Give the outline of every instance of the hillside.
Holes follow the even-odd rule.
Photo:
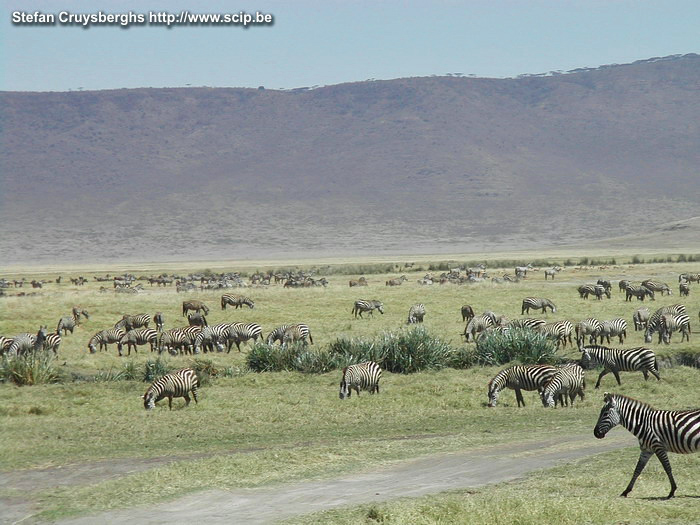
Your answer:
[[[2,142],[0,216],[4,226],[0,246],[3,262],[162,259],[197,259],[376,253],[458,252],[531,248],[588,243],[623,236],[634,244],[636,236],[660,225],[700,215],[700,55],[685,55],[551,75],[501,79],[439,77],[370,81],[290,91],[217,88],[146,89],[89,92],[1,93]],[[640,247],[656,241],[639,235]]]

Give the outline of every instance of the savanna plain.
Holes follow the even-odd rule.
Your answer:
[[[10,337],[48,324],[49,330],[76,305],[88,310],[91,316],[65,337],[52,365],[56,377],[48,384],[18,386],[7,380],[0,384],[1,478],[18,479],[31,474],[38,481],[30,486],[10,483],[0,485],[2,505],[24,509],[24,522],[41,522],[113,509],[166,502],[196,491],[268,486],[302,480],[321,480],[381,468],[411,459],[544,440],[557,436],[591,435],[606,391],[625,394],[664,409],[698,408],[698,371],[690,366],[700,354],[694,333],[686,343],[676,334],[671,344],[644,344],[642,333],[633,331],[632,315],[638,307],[684,303],[695,328],[700,310],[700,284],[692,283],[689,297],[678,296],[678,274],[700,271],[700,263],[674,262],[642,263],[621,255],[612,263],[567,265],[551,280],[545,281],[542,266],[517,283],[436,284],[423,287],[416,282],[429,272],[436,276],[461,261],[424,260],[407,269],[403,263],[365,261],[321,266],[301,261],[299,266],[329,280],[327,287],[285,288],[282,283],[244,288],[177,293],[174,286],[145,286],[140,294],[101,292],[94,276],[123,273],[118,267],[0,271],[0,278],[54,281],[61,274],[62,283],[48,282],[40,289],[9,288],[0,300],[0,334]],[[383,372],[379,394],[339,399],[340,369],[322,373],[251,371],[247,357],[252,346],[245,342],[239,351],[177,356],[152,354],[146,346],[121,358],[112,344],[106,352],[89,353],[86,343],[96,331],[112,327],[125,314],[164,312],[166,329],[188,324],[180,311],[184,299],[199,299],[209,306],[208,323],[259,322],[265,335],[283,323],[306,323],[314,336],[310,351],[320,351],[339,339],[372,338],[416,329],[405,324],[410,305],[421,302],[427,311],[421,330],[464,353],[476,345],[464,342],[461,305],[472,305],[477,315],[487,310],[519,320],[523,297],[547,297],[557,305],[556,313],[530,314],[548,321],[625,318],[629,327],[624,347],[650,346],[662,361],[661,381],[644,381],[641,373],[622,373],[621,387],[609,373],[597,391],[593,389],[599,370],[587,370],[586,398],[566,408],[544,409],[536,393],[524,392],[527,405],[518,409],[513,391],[504,391],[496,408],[487,408],[486,384],[503,366],[473,362],[458,368],[443,367],[407,374]],[[363,505],[293,518],[292,523],[700,523],[700,455],[670,455],[679,489],[674,500],[659,501],[669,490],[666,475],[654,457],[628,499],[619,498],[633,471],[639,449],[632,447],[581,459],[510,482],[423,497]],[[142,379],[153,366],[175,369],[191,365],[203,372],[199,401],[186,407],[182,399],[174,399],[172,412],[164,400],[147,412],[141,398],[149,384]],[[616,285],[620,279],[652,279],[668,283],[674,295],[657,295],[654,302],[627,301]],[[202,272],[210,268],[200,263],[128,268],[136,277],[170,273]],[[581,300],[576,287],[602,278],[613,282],[612,298]],[[357,320],[350,312],[356,299],[382,300],[385,311]],[[255,308],[221,310],[219,302],[223,293],[243,294],[255,301]],[[290,268],[278,263],[255,267],[221,263],[215,271],[241,271],[243,275]],[[90,465],[81,478],[64,484],[51,483],[52,472]],[[510,262],[485,259],[490,278],[514,272]],[[579,359],[576,345],[558,349],[560,358]],[[105,475],[100,465],[127,466],[118,474]],[[408,278],[401,286],[385,286],[386,280],[404,275]],[[367,287],[349,287],[348,282],[365,275]],[[86,276],[83,287],[72,284],[68,277]],[[548,261],[563,266],[564,258]],[[611,434],[628,432],[619,426]]]

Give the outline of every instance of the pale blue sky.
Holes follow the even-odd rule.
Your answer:
[[[611,0],[570,1],[438,0],[433,2],[308,0],[152,1],[0,0],[3,20],[0,24],[0,90],[25,91],[61,91],[80,88],[93,89],[194,86],[292,88],[364,80],[459,73],[499,77],[627,62],[657,56],[700,52],[700,1],[694,0],[637,1]],[[275,25],[245,29],[238,27],[174,27],[138,26],[125,30],[117,27],[17,26],[10,23],[13,10],[28,11],[90,13],[101,11],[109,13],[161,11],[179,12],[184,9],[200,13],[268,12],[275,16]]]

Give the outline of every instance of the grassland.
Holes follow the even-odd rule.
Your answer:
[[[642,335],[633,331],[630,317],[637,307],[614,289],[612,300],[580,300],[575,286],[601,277],[613,280],[655,278],[669,283],[676,294],[645,305],[653,308],[676,302],[684,302],[694,322],[700,305],[697,284],[687,299],[677,297],[677,274],[700,269],[697,263],[610,266],[604,269],[564,270],[552,283],[536,272],[522,283],[418,286],[415,281],[426,271],[407,273],[410,280],[399,287],[386,287],[383,282],[399,273],[368,275],[368,288],[349,288],[346,282],[357,274],[331,274],[328,288],[285,289],[280,285],[241,291],[255,300],[255,309],[220,311],[218,303],[221,292],[176,293],[174,288],[147,287],[141,295],[100,293],[94,280],[82,287],[64,283],[46,285],[37,296],[3,297],[0,335],[36,330],[40,323],[52,326],[76,304],[88,309],[92,317],[65,339],[57,363],[63,383],[28,387],[0,386],[3,445],[0,468],[5,471],[51,467],[104,460],[175,457],[177,461],[112,480],[91,480],[66,488],[44,487],[32,494],[39,517],[48,518],[163,500],[205,488],[251,487],[275,482],[326,477],[410,458],[517,440],[535,440],[560,433],[590,433],[600,406],[600,396],[591,389],[585,401],[572,409],[544,410],[532,394],[525,409],[516,409],[513,393],[506,392],[498,409],[486,410],[485,385],[498,369],[490,367],[422,372],[410,375],[384,374],[381,394],[340,401],[337,395],[338,373],[311,375],[292,373],[252,374],[245,369],[245,353],[206,354],[216,368],[229,370],[229,377],[216,377],[203,387],[200,404],[184,409],[180,399],[171,413],[165,405],[148,414],[139,399],[147,385],[139,381],[94,381],[95,376],[122,369],[127,361],[140,367],[153,357],[147,350],[119,359],[114,348],[91,356],[86,343],[95,331],[111,326],[125,313],[164,311],[167,328],[182,325],[181,300],[198,297],[212,307],[209,322],[256,321],[266,332],[285,322],[306,322],[311,327],[316,347],[323,347],[339,336],[368,337],[404,326],[408,309],[416,301],[427,305],[426,329],[460,347],[461,305],[470,303],[478,313],[488,309],[517,320],[523,296],[533,295],[551,298],[559,308],[547,320],[625,317],[630,325],[627,347],[641,345]],[[488,499],[491,489],[465,499],[491,512],[513,517],[527,498],[545,498],[549,514],[523,514],[523,524],[562,515],[574,496],[584,514],[597,498],[584,499],[576,487],[589,487],[585,471],[593,478],[598,458],[570,477],[565,467],[555,472],[562,490],[552,491],[537,480],[499,486],[492,507],[484,506],[478,498]],[[623,374],[621,388],[607,375],[600,389],[622,392],[663,408],[697,407],[697,369],[678,367],[662,371],[663,381],[643,382],[640,374]],[[395,522],[460,522],[459,516],[475,514],[459,494],[422,501],[355,510],[359,519],[377,511]],[[604,493],[619,493],[633,467],[635,452],[607,456],[609,472],[597,488]],[[357,298],[382,299],[386,314],[354,320],[349,311]],[[652,344],[659,355],[696,354],[696,344],[675,341],[669,346]],[[692,495],[699,492],[681,475],[692,471],[698,460],[671,458],[681,483]],[[166,357],[173,366],[188,365],[191,357]],[[31,278],[55,278],[58,274],[36,271]],[[656,476],[661,488],[654,495],[664,493],[664,472]],[[618,519],[635,521],[639,515],[629,512]],[[0,495],[11,498],[18,495],[9,489]],[[577,358],[575,348],[561,353]],[[146,273],[157,274],[162,268],[154,266]],[[326,514],[320,520],[343,520]]]

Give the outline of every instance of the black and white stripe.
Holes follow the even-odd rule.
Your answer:
[[[690,286],[688,282],[681,282],[679,285],[679,295],[682,296],[689,296],[690,288]]]
[[[172,411],[172,401],[173,397],[184,397],[187,406],[190,402],[189,392],[191,391],[196,404],[198,402],[197,393],[199,386],[199,381],[194,370],[190,368],[185,368],[171,374],[168,374],[157,380],[148,388],[143,398],[144,404],[144,408],[148,410],[155,408],[155,403],[166,397],[168,397],[169,407]]]
[[[545,407],[555,407],[555,399],[559,399],[561,405],[572,403],[578,394],[582,402],[584,398],[585,380],[585,376],[583,368],[576,363],[571,363],[558,368],[552,378],[545,386],[542,395],[542,402]]]
[[[594,295],[598,300],[602,300],[604,295],[609,299],[611,298],[611,294],[610,290],[605,288],[605,286],[598,284],[586,284],[578,287],[578,292],[581,298],[588,299],[589,295]]]
[[[491,312],[487,312],[470,320],[467,324],[463,333],[462,334],[468,342],[476,341],[477,335],[496,324],[495,319],[495,315]]]
[[[249,298],[245,296],[232,294],[223,294],[221,298],[221,309],[224,310],[228,304],[229,305],[234,306],[236,309],[241,308],[245,305],[252,309],[254,306],[254,302]]]
[[[552,312],[556,312],[556,308],[554,304],[549,299],[543,298],[530,297],[526,297],[522,302],[521,315],[528,313],[530,309],[538,310],[542,310],[543,313],[546,313],[548,307]]]
[[[124,334],[117,344],[117,348],[119,356],[122,356],[122,351],[123,345],[127,345],[127,355],[130,355],[132,349],[137,352],[137,346],[149,344],[152,352],[155,351],[158,339],[158,333],[156,330],[148,328],[131,329]]]
[[[601,345],[604,341],[610,344],[610,337],[618,337],[620,345],[624,343],[624,339],[627,335],[627,322],[621,318],[614,318],[614,319],[602,321],[599,328],[594,335],[594,338],[598,338]]]
[[[644,337],[646,343],[651,343],[653,333],[658,332],[658,345],[662,342],[663,333],[661,329],[661,317],[664,315],[669,314],[673,315],[686,314],[686,309],[684,304],[675,304],[673,305],[668,305],[660,308],[650,317],[645,330]]]
[[[63,330],[65,336],[66,335],[69,330],[72,335],[74,330],[77,325],[75,318],[71,316],[67,316],[59,319],[57,324],[56,333],[60,333],[61,330]]]
[[[523,328],[532,330],[539,331],[546,325],[546,321],[542,319],[530,318],[526,318],[522,319],[518,319],[509,321],[505,324],[505,328],[509,329],[516,328]]]
[[[602,328],[601,322],[597,319],[593,318],[588,318],[575,325],[575,330],[577,345],[580,349],[584,344],[586,335],[589,335],[589,344],[594,344],[596,341],[595,336]]]
[[[36,334],[24,333],[20,333],[14,337],[7,351],[7,355],[11,357],[21,356],[30,353],[30,352],[42,350],[47,336],[47,327],[42,325]]]
[[[231,323],[227,338],[227,351],[230,352],[232,344],[235,343],[238,350],[240,353],[240,344],[251,339],[256,343],[259,337],[262,342],[263,335],[262,334],[262,329],[260,325],[256,323],[245,323],[239,322],[237,323]]]
[[[363,313],[368,313],[373,316],[373,312],[376,308],[382,315],[384,313],[383,308],[383,302],[376,300],[356,300],[353,307],[351,311],[357,319],[358,314],[361,319]]]
[[[218,352],[222,352],[224,350],[225,344],[229,336],[230,324],[226,323],[222,323],[220,324],[204,327],[196,336],[194,340],[194,353],[198,354],[203,351],[205,352],[213,352],[215,346]]]
[[[556,340],[558,348],[560,345],[566,348],[567,342],[572,345],[572,335],[574,328],[571,322],[567,320],[562,320],[551,324],[546,324],[536,328],[539,332]]]
[[[350,398],[353,388],[359,397],[361,390],[367,390],[371,394],[379,392],[379,381],[381,377],[382,371],[379,365],[372,361],[351,365],[343,369],[341,378],[339,395],[340,399]]]
[[[502,370],[492,378],[488,385],[488,407],[496,407],[501,390],[508,388],[515,390],[518,407],[525,405],[521,390],[532,391],[536,390],[540,392],[544,389],[545,384],[552,378],[556,371],[555,367],[547,365],[528,365],[522,366],[518,365]]]
[[[157,331],[162,332],[164,328],[164,316],[162,312],[156,312],[153,317],[153,320],[156,325],[156,327]]]
[[[208,315],[209,309],[202,301],[196,300],[186,300],[188,301],[183,301],[182,306],[182,315],[185,316],[189,310],[193,310],[199,312],[201,309],[204,313],[204,315]]]
[[[640,401],[618,394],[605,393],[604,403],[594,430],[594,435],[601,440],[614,427],[619,424],[626,428],[638,438],[641,452],[631,480],[621,496],[626,497],[632,490],[636,481],[652,455],[656,454],[664,468],[671,486],[667,499],[673,498],[677,487],[673,474],[667,452],[685,454],[700,451],[700,409],[678,411],[658,410]]]
[[[660,325],[660,332],[662,339],[665,344],[669,344],[671,341],[672,332],[681,332],[681,342],[685,340],[689,341],[691,330],[689,318],[687,314],[683,313],[681,314],[665,314],[661,316]]]
[[[626,296],[626,301],[631,301],[632,297],[635,297],[639,300],[643,301],[648,296],[652,300],[654,300],[654,291],[650,289],[643,286],[638,286],[630,284],[625,288]]]
[[[13,338],[9,338],[4,336],[0,336],[0,355],[2,355],[6,353],[9,349],[13,342]]]
[[[161,332],[158,341],[158,352],[161,353],[165,350],[172,355],[175,355],[179,352],[183,354],[192,352],[192,338],[185,332],[185,328],[175,328]]]
[[[650,349],[645,347],[639,347],[628,349],[618,349],[595,345],[590,345],[581,348],[582,356],[581,362],[585,366],[589,366],[589,364],[602,366],[604,369],[600,374],[596,383],[595,388],[599,388],[602,377],[611,372],[612,372],[620,386],[621,384],[619,372],[624,371],[641,371],[646,381],[650,373],[660,380],[657,359],[654,352]]]
[[[669,286],[665,283],[652,280],[645,280],[640,284],[644,287],[654,292],[660,292],[663,297],[664,294],[668,295],[672,295],[672,291]]]
[[[133,330],[137,328],[148,328],[148,326],[152,320],[150,314],[142,313],[144,314],[128,315],[124,315],[123,318],[114,325],[115,328],[121,328],[127,332]]]
[[[47,351],[52,351],[57,356],[62,340],[60,333],[51,333],[46,335],[46,338],[43,344],[43,349]]]
[[[125,330],[118,328],[111,328],[113,329],[102,330],[95,333],[89,341],[88,346],[90,353],[96,353],[97,349],[102,350],[107,350],[108,344],[118,343],[125,334]]]
[[[411,306],[409,310],[407,324],[411,324],[422,323],[426,312],[424,304],[419,303]]]
[[[305,344],[307,337],[313,345],[313,341],[309,327],[305,324],[294,324],[292,325],[282,325],[276,328],[268,335],[267,344],[273,344],[278,341],[282,344],[286,344],[290,342],[303,341]]]

